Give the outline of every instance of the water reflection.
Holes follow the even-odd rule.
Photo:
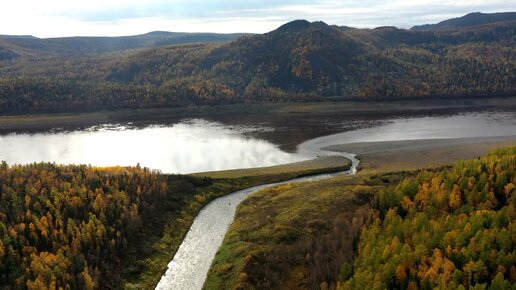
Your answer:
[[[487,112],[479,112],[458,114],[446,116],[425,116],[405,118],[398,117],[384,120],[384,122],[371,127],[343,132],[317,138],[304,142],[298,146],[298,151],[304,154],[310,154],[313,148],[321,148],[333,145],[366,142],[430,139],[462,138],[473,137],[516,136],[516,112],[506,111],[489,111]]]
[[[289,115],[273,116],[269,115],[251,116],[233,116],[217,121],[209,121],[201,119],[193,119],[159,125],[125,123],[100,125],[73,131],[53,130],[45,133],[0,135],[0,160],[5,160],[11,164],[20,164],[47,161],[64,164],[73,163],[91,164],[98,166],[133,166],[137,164],[170,173],[183,173],[276,165],[304,160],[316,154],[306,148],[319,148],[335,144],[376,141],[516,135],[516,111],[484,111],[442,115],[436,113],[413,116],[366,116],[330,114],[316,115]],[[285,149],[295,153],[297,145],[308,139],[311,141],[299,146],[300,154],[285,152]]]
[[[170,173],[187,173],[205,171],[264,166],[269,166],[304,160],[300,155],[283,152],[276,146],[267,141],[242,136],[252,130],[261,131],[271,130],[265,127],[253,127],[225,126],[220,123],[196,119],[184,121],[171,126],[154,126],[138,129],[123,125],[114,124],[92,127],[86,130],[70,132],[26,134],[11,134],[0,137],[0,159],[12,164],[19,164],[46,161],[65,164],[74,163],[90,164],[97,166],[110,166],[114,165],[133,166],[139,163],[144,166]]]

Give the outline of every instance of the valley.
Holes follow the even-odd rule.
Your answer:
[[[170,289],[174,290],[263,289],[345,290],[350,289],[513,289],[516,284],[516,57],[516,12],[471,13],[432,24],[419,24],[436,16],[416,11],[402,27],[370,25],[382,15],[391,13],[398,2],[381,5],[382,13],[367,16],[368,25],[356,28],[342,24],[346,4],[333,1],[280,6],[264,1],[265,9],[246,3],[197,1],[194,11],[180,10],[171,18],[147,18],[142,22],[119,18],[103,22],[109,13],[93,1],[94,9],[79,17],[79,2],[70,11],[84,25],[118,26],[175,23],[176,27],[202,27],[219,31],[228,21],[214,6],[231,7],[231,21],[243,21],[254,13],[272,14],[253,23],[254,28],[289,18],[265,33],[234,32],[167,32],[158,27],[133,36],[69,36],[45,38],[28,35],[0,35],[0,289],[28,290],[109,289]],[[164,14],[171,7],[184,9],[189,1],[145,9],[134,0],[118,12],[122,15]],[[343,5],[338,17],[314,19],[325,8]],[[300,8],[309,20],[281,16]],[[45,17],[70,17],[70,12],[51,13],[49,8]],[[454,12],[440,15],[455,15],[462,3],[454,3]],[[106,35],[122,35],[120,31],[105,31]],[[198,19],[178,17],[197,14]]]

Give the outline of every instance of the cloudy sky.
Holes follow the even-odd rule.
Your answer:
[[[516,11],[516,0],[310,0],[263,0],[259,1],[235,0],[5,0],[0,11],[0,34],[33,35],[40,37],[77,36],[101,36],[133,35],[157,30],[168,31],[201,32],[217,32],[221,33],[242,32],[263,33],[274,29],[288,21],[298,19],[321,20],[331,24],[370,28],[385,25],[392,25],[403,28],[408,28],[417,24],[434,23],[449,18],[460,16],[470,12],[489,12]]]

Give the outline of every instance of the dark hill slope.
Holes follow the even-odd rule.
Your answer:
[[[99,55],[82,54],[74,57],[57,57],[4,61],[0,67],[0,110],[8,112],[19,111],[66,110],[133,107],[168,106],[183,106],[191,104],[213,104],[243,102],[255,102],[361,98],[359,99],[386,99],[440,97],[444,98],[511,95],[516,93],[516,22],[503,22],[447,31],[418,31],[384,27],[373,29],[359,29],[330,26],[322,22],[312,22],[297,20],[266,34],[245,36],[231,42],[219,43],[193,43]],[[13,50],[1,51],[5,58],[12,58]]]
[[[266,34],[242,38],[232,43],[204,48],[194,47],[167,48],[130,55],[107,77],[113,81],[161,86],[164,82],[173,87],[181,79],[209,81],[226,86],[236,96],[257,99],[313,97],[335,96],[344,97],[389,98],[423,96],[445,96],[484,95],[515,92],[514,55],[514,39],[516,24],[482,26],[474,30],[445,32],[413,31],[387,27],[370,30],[354,29],[343,30],[320,22],[295,21]]]
[[[151,83],[157,86],[162,79],[175,80],[196,75],[196,79],[207,80],[228,85],[238,95],[267,97],[271,92],[261,94],[260,89],[271,88],[287,92],[321,92],[330,84],[339,84],[344,82],[344,78],[354,78],[348,83],[355,83],[357,78],[354,74],[358,68],[358,57],[366,52],[363,44],[322,22],[295,21],[267,34],[246,37],[222,46],[202,48],[202,53],[199,47],[175,47],[147,52],[130,56],[125,63],[109,76],[110,80],[129,82]],[[186,71],[173,69],[186,67],[194,68]],[[151,71],[157,72],[155,74],[147,73]],[[156,75],[165,77],[156,78]]]
[[[516,12],[490,13],[483,13],[477,12],[475,13],[471,13],[461,17],[450,19],[440,22],[436,24],[428,24],[419,26],[415,26],[410,29],[413,30],[432,30],[430,31],[447,30],[461,28],[475,26],[489,24],[501,22],[516,22]]]

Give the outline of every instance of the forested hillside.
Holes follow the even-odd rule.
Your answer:
[[[187,199],[194,197],[196,187],[208,186],[209,180],[183,176],[163,175],[141,168],[107,168],[103,169],[86,166],[66,166],[44,163],[39,164],[7,166],[4,162],[0,167],[0,289],[96,289],[106,287],[121,288],[119,263],[131,254],[131,248],[142,236],[143,230],[167,211],[177,211]],[[138,249],[139,252],[149,252],[150,249]],[[123,268],[131,268],[129,264]]]
[[[458,162],[454,167],[437,172],[422,172],[416,177],[403,180],[393,189],[381,193],[378,198],[378,206],[381,216],[361,233],[357,258],[353,264],[344,264],[341,269],[339,289],[435,289],[514,289],[516,281],[516,147],[497,150],[478,160]]]
[[[3,161],[0,165],[0,289],[35,289],[39,290],[74,289],[152,289],[157,283],[200,210],[214,198],[245,188],[260,184],[275,182],[315,173],[332,172],[343,168],[307,168],[237,177],[227,179],[164,174],[137,166],[132,168],[120,167],[99,168],[83,165],[59,165],[48,163],[9,166]]]
[[[417,26],[412,27],[411,30],[446,30],[469,27],[488,24],[494,23],[505,22],[511,22],[516,21],[516,12],[489,13],[483,13],[478,12],[474,13],[471,13],[461,17],[450,19],[440,22],[436,24],[429,24]]]
[[[480,159],[457,162],[454,166],[416,171],[380,172],[372,174],[361,174],[309,183],[284,185],[255,193],[242,203],[209,272],[204,289],[466,289],[514,289],[516,279],[516,147],[494,150]]]
[[[323,22],[298,20],[286,24],[274,31],[261,35],[244,36],[230,43],[201,43],[177,45],[112,54],[36,57],[15,58],[9,49],[0,50],[5,60],[0,62],[0,111],[5,113],[110,109],[252,102],[264,102],[335,99],[388,100],[404,98],[443,98],[507,96],[516,94],[516,56],[515,46],[516,22],[489,23],[478,26],[439,31],[420,31],[383,27],[372,29],[357,29],[345,27],[330,26]]]

